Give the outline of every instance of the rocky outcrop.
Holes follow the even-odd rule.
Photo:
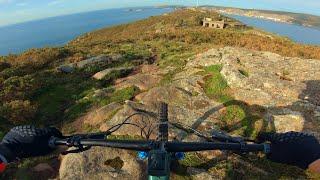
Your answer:
[[[57,70],[57,71],[65,73],[72,73],[75,69],[73,65],[62,65],[58,67]]]
[[[206,76],[205,67],[218,64],[222,65],[221,73],[231,89],[229,89],[237,103],[244,103],[250,109],[257,109],[261,117],[256,122],[252,122],[247,126],[257,127],[256,131],[263,130],[267,127],[278,132],[297,131],[311,132],[319,137],[320,129],[319,123],[320,119],[319,93],[320,89],[320,60],[305,59],[285,57],[272,53],[266,52],[250,51],[245,49],[225,47],[218,49],[213,49],[189,59],[185,68],[173,75],[169,82],[164,85],[160,83],[163,77],[172,67],[161,69],[154,65],[144,65],[136,72],[125,78],[117,80],[115,84],[116,90],[128,86],[137,85],[142,92],[136,96],[133,101],[126,101],[123,105],[117,104],[110,104],[89,114],[85,123],[99,127],[102,132],[121,122],[126,118],[135,113],[141,113],[147,115],[142,123],[150,123],[152,130],[156,129],[158,102],[163,101],[169,103],[169,121],[182,123],[204,132],[210,133],[213,127],[219,127],[223,120],[221,116],[226,113],[226,106],[231,102],[220,103],[208,98],[203,89],[204,80]],[[126,151],[101,148],[94,148],[84,153],[68,155],[63,158],[60,173],[60,179],[91,179],[134,179],[145,175],[140,172],[145,172],[143,166],[132,156]],[[186,168],[190,176],[195,179],[220,179],[214,172],[199,168]],[[199,140],[198,137],[190,136],[178,130],[172,128],[169,135],[171,139]],[[130,126],[123,126],[114,135],[141,135],[140,129]],[[256,171],[265,175],[272,173],[269,168],[263,169],[259,167]],[[142,116],[133,116],[130,122],[141,122]],[[100,90],[94,93],[99,97],[103,97],[107,90]],[[249,162],[242,160],[238,162],[242,166],[251,166]],[[111,167],[109,162],[116,161],[121,162],[117,166]],[[238,122],[237,128],[241,129],[242,124]],[[152,138],[156,138],[156,133],[153,133]],[[209,158],[216,158],[214,154]],[[105,121],[106,116],[111,117]],[[259,122],[262,126],[256,126]],[[208,155],[202,154],[208,159]],[[109,69],[104,72],[110,73]],[[122,163],[123,167],[119,168]]]
[[[162,77],[158,75],[140,74],[135,74],[137,75],[130,76],[122,79],[118,79],[116,82],[116,86],[114,86],[118,89],[135,86],[139,88],[140,90],[145,91],[157,85],[161,81]]]
[[[126,180],[137,179],[141,179],[146,178],[144,173],[145,165],[137,161],[135,154],[129,151],[107,148],[103,148],[95,147],[88,151],[76,154],[70,154],[64,157],[61,163],[59,179],[64,180],[84,180],[88,179],[101,180],[123,179]]]
[[[202,54],[196,56],[194,60],[188,62],[187,67],[209,66],[215,64],[219,64],[223,65],[221,73],[228,83],[234,93],[236,99],[253,105],[257,105],[268,110],[268,115],[265,116],[265,120],[273,123],[273,127],[280,132],[294,130],[312,132],[318,134],[320,131],[317,124],[317,106],[320,101],[319,97],[320,87],[320,60],[283,57],[275,53],[254,51],[238,48],[225,47],[220,49],[212,49]]]
[[[74,71],[77,68],[83,68],[87,66],[94,65],[101,65],[110,64],[116,61],[117,61],[123,57],[121,56],[114,56],[110,57],[105,55],[98,55],[100,56],[92,57],[91,58],[81,61],[64,65],[59,66],[57,69],[58,71],[66,73],[70,73]]]
[[[132,67],[119,67],[117,68],[109,68],[102,71],[98,72],[95,74],[93,76],[94,79],[101,80],[105,77],[112,73],[113,72],[117,71],[121,73],[122,74],[127,73],[125,72],[129,72],[134,68]]]
[[[90,58],[79,62],[74,63],[73,66],[77,67],[78,68],[82,68],[89,65],[96,64],[103,62],[105,65],[105,63],[108,64],[112,63],[113,59],[105,55],[98,55],[100,56]]]
[[[278,113],[267,114],[265,118],[268,122],[268,123],[272,124],[273,127],[270,128],[274,129],[276,132],[280,132],[282,133],[292,131],[296,131],[300,132],[304,130],[305,119],[302,113],[301,113],[297,111],[293,111],[289,109],[281,109],[281,111],[282,112]]]

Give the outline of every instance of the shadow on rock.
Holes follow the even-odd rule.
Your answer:
[[[320,99],[320,81],[313,80],[305,82],[306,87],[299,95],[299,100],[287,106],[271,106],[251,105],[245,102],[236,100],[231,100],[213,108],[206,112],[193,123],[192,128],[197,129],[199,128],[201,124],[207,120],[209,116],[225,108],[236,106],[244,112],[244,118],[240,119],[235,122],[224,122],[221,120],[218,125],[221,129],[227,132],[243,132],[239,134],[248,137],[255,137],[258,133],[267,131],[276,132],[301,131],[315,134],[319,138]],[[297,168],[274,163],[267,161],[266,159],[258,157],[254,159],[250,158],[239,161],[239,163],[229,162],[230,166],[226,168],[226,174],[236,179],[246,177],[251,177],[244,171],[249,171],[253,169],[253,165],[257,169],[256,176],[273,174],[271,176],[275,178],[286,177],[291,177],[308,178],[304,171]],[[206,172],[211,168],[221,165],[226,159],[219,156],[217,157],[194,166],[180,165],[174,165],[173,172],[179,175],[183,175],[186,171],[189,175],[194,175]],[[190,167],[194,168],[198,168],[204,171],[188,171]],[[180,134],[181,140],[185,139],[188,135],[185,133]],[[230,168],[235,172],[230,174]],[[242,165],[247,162],[246,166]],[[240,158],[236,158],[238,162]]]

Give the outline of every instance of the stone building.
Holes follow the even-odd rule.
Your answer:
[[[227,27],[231,27],[239,29],[241,28],[245,28],[247,26],[239,22],[234,22],[223,19],[224,20],[215,21],[211,18],[204,18],[202,21],[203,28],[204,27],[206,27],[218,29],[223,29]]]
[[[226,24],[224,20],[220,21],[213,21],[212,18],[204,18],[203,21],[203,27],[207,27],[219,29],[224,29],[226,26]]]

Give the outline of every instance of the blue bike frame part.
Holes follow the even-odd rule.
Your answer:
[[[143,151],[139,151],[137,155],[138,155],[138,159],[143,160],[147,159],[148,157],[148,152]]]

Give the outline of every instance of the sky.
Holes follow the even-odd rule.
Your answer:
[[[48,17],[70,14],[104,9],[128,7],[146,6],[165,5],[180,5],[195,6],[197,1],[198,0],[0,0],[0,26],[3,26],[32,20],[41,19]],[[210,5],[223,6],[247,8],[274,10],[296,12],[320,15],[320,0],[199,0],[200,5]]]

